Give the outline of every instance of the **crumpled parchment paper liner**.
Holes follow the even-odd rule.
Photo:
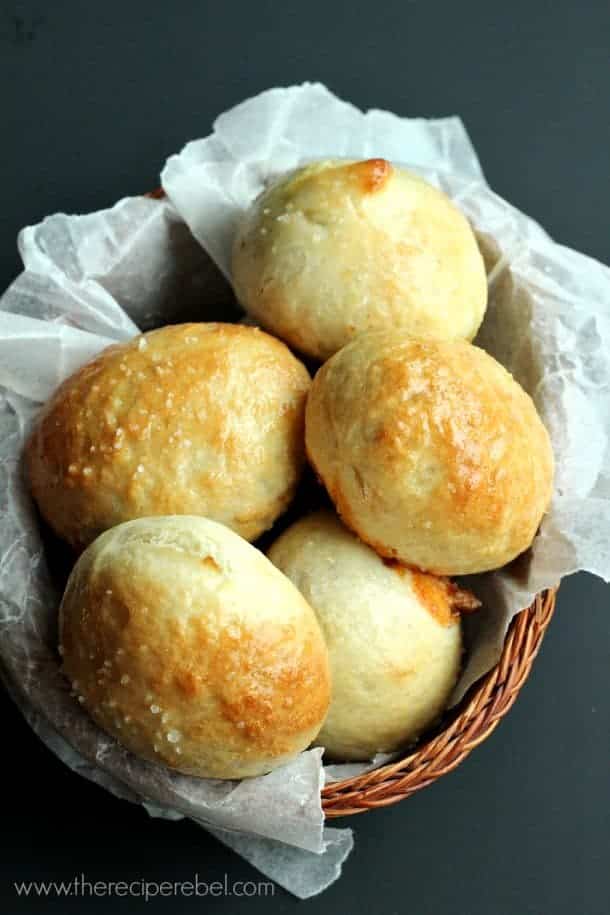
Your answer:
[[[538,225],[489,191],[462,123],[455,117],[433,121],[402,119],[386,112],[362,113],[331,95],[322,85],[266,92],[220,117],[210,138],[192,143],[169,160],[162,179],[173,202],[135,198],[123,200],[112,209],[84,216],[55,215],[21,233],[19,243],[25,269],[0,300],[0,670],[19,706],[44,742],[73,769],[124,798],[144,803],[151,814],[172,818],[188,815],[298,896],[314,895],[335,879],[351,846],[350,830],[324,830],[319,793],[324,774],[318,749],[306,752],[288,766],[262,778],[233,783],[188,778],[135,758],[96,728],[70,694],[60,672],[55,647],[56,610],[60,596],[47,567],[42,534],[25,485],[20,456],[28,428],[40,405],[63,378],[109,343],[168,321],[238,317],[227,285],[209,257],[229,276],[229,253],[236,220],[267,180],[303,161],[324,156],[384,156],[410,165],[450,193],[474,223],[486,258],[491,290],[489,310],[478,341],[503,362],[532,394],[552,436],[558,467],[555,499],[532,550],[509,568],[468,582],[486,602],[475,623],[469,661],[456,696],[496,661],[510,617],[542,588],[581,568],[610,577],[610,487],[607,431],[610,426],[610,271],[592,260],[554,244]],[[328,781],[367,768],[327,766]]]

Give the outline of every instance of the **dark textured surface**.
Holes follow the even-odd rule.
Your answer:
[[[2,2],[0,6],[0,93],[2,117],[2,218],[0,222],[0,284],[3,288],[20,269],[14,242],[18,228],[56,210],[86,211],[155,186],[164,157],[188,139],[208,132],[215,113],[266,87],[317,78],[361,107],[378,106],[413,115],[462,114],[493,188],[538,219],[559,240],[608,262],[610,11],[606,0],[493,3],[386,0],[385,4],[313,2],[163,3]],[[332,824],[354,826],[357,843],[340,882],[308,905],[312,911],[428,915],[608,915],[610,675],[610,589],[581,575],[563,585],[555,617],[529,683],[499,730],[454,773],[397,807]],[[278,889],[274,898],[157,899],[146,906],[133,899],[16,899],[12,880],[70,879],[82,872],[89,879],[209,880],[258,880],[260,875],[192,824],[159,822],[73,775],[39,744],[8,699],[1,693],[3,806],[0,834],[0,911],[13,915],[30,912],[289,912],[300,904]]]

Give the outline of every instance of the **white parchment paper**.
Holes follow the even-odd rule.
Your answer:
[[[488,266],[491,304],[477,342],[503,362],[533,396],[552,437],[557,463],[556,492],[533,549],[509,568],[469,581],[485,604],[474,625],[472,648],[455,699],[497,660],[509,621],[541,589],[580,569],[610,578],[610,270],[595,261],[555,244],[537,224],[495,195],[486,184],[475,153],[459,119],[411,120],[378,110],[363,114],[317,84],[265,92],[219,117],[212,136],[190,143],[167,163],[162,178],[170,200],[124,199],[111,209],[84,216],[55,215],[19,234],[24,270],[0,301],[0,670],[13,696],[45,743],[73,769],[124,798],[145,804],[151,814],[168,817],[189,816],[302,899],[321,891],[338,876],[352,843],[350,830],[324,829],[319,790],[324,777],[319,750],[309,750],[289,765],[265,777],[232,783],[189,778],[137,759],[100,731],[74,700],[59,671],[55,642],[56,613],[60,595],[48,568],[43,537],[24,482],[20,457],[29,426],[39,407],[62,379],[108,344],[158,324],[188,319],[233,318],[228,288],[207,254],[230,280],[230,248],[238,217],[271,178],[306,161],[327,156],[365,157],[382,156],[412,167],[451,195],[476,227]],[[327,766],[328,779],[354,773],[354,767]]]

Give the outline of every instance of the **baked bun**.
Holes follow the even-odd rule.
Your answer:
[[[550,500],[553,481],[553,458],[549,437],[530,398],[506,370],[484,351],[463,341],[445,342],[410,338],[405,332],[389,331],[361,335],[331,359],[316,373],[306,410],[306,446],[310,459],[346,524],[383,556],[395,558],[426,571],[447,575],[475,573],[500,567],[529,547]]]
[[[173,514],[198,514],[222,522],[250,541],[270,527],[292,498],[304,461],[303,424],[305,402],[310,383],[308,372],[284,344],[256,328],[217,323],[168,326],[107,349],[65,381],[45,407],[27,447],[26,456],[32,492],[44,517],[59,535],[80,549],[107,528],[137,517]]]
[[[318,617],[329,651],[332,680],[331,704],[328,715],[316,742],[324,746],[328,754],[336,759],[357,760],[369,759],[378,752],[393,752],[419,736],[439,715],[444,708],[458,676],[462,647],[459,605],[473,608],[479,602],[469,593],[458,590],[448,580],[409,570],[403,565],[385,562],[369,547],[363,544],[328,511],[321,511],[299,521],[282,534],[269,551],[269,558],[297,586]]]
[[[224,526],[200,517],[176,516],[137,519],[114,528],[101,535],[80,557],[69,579],[60,610],[60,636],[64,670],[80,700],[97,724],[135,754],[191,775],[219,778],[239,778],[263,774],[285,763],[309,745],[318,732],[328,709],[330,686],[327,651],[315,615],[299,592],[261,553]]]
[[[488,297],[484,264],[469,222],[446,195],[417,176],[380,158],[363,161],[322,161],[293,172],[260,196],[246,215],[234,243],[233,282],[238,299],[262,326],[310,356],[323,361],[360,332],[389,326],[402,327],[412,333],[446,339],[474,337],[483,318]]]

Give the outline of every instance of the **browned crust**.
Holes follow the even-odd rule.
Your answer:
[[[363,192],[369,194],[381,191],[389,181],[393,172],[393,167],[390,162],[382,158],[374,158],[358,162],[348,166],[350,173],[354,175],[357,179]]]
[[[307,411],[306,452],[345,523],[380,555],[401,560],[433,574],[462,574],[503,565],[529,546],[552,494],[553,460],[548,435],[530,398],[498,363],[471,344],[388,337],[380,338],[377,354],[365,336],[351,345],[354,356],[367,385],[351,402],[348,387],[358,375],[349,372],[348,348],[336,355],[315,378]],[[398,511],[418,533],[419,541],[411,548],[400,542]],[[419,474],[429,460],[434,484],[419,485]],[[357,478],[376,481],[354,489],[347,471],[351,468]],[[366,366],[374,366],[374,381],[370,382]],[[336,368],[334,380],[330,378],[328,366]],[[379,522],[383,509],[387,522]]]
[[[83,704],[98,724],[135,753],[193,775],[225,778],[262,773],[307,747],[320,728],[330,703],[330,679],[326,647],[312,610],[302,601],[302,609],[271,621],[235,617],[231,604],[227,609],[213,584],[199,591],[198,578],[221,575],[219,564],[210,557],[180,554],[173,560],[181,565],[181,575],[175,580],[157,570],[154,551],[142,560],[122,552],[109,564],[102,554],[83,567],[69,586],[63,601],[61,635],[65,670]],[[192,591],[181,590],[186,566]],[[180,734],[180,741],[174,744],[167,735],[174,731]],[[192,608],[188,613],[181,609],[188,603]],[[80,562],[90,562],[86,553]]]
[[[25,458],[31,489],[43,515],[58,534],[80,549],[110,526],[136,517],[167,514],[206,514],[233,527],[248,539],[253,539],[272,524],[291,499],[304,461],[304,407],[310,380],[306,369],[280,341],[258,329],[236,325],[214,323],[177,325],[157,330],[124,344],[112,345],[64,382],[45,406],[26,445]]]

